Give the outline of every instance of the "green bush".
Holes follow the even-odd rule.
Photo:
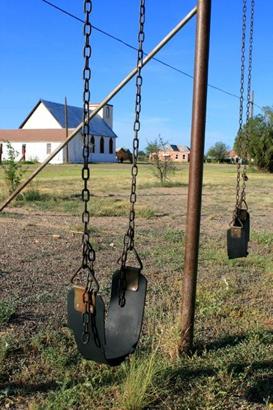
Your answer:
[[[16,158],[18,154],[9,142],[7,142],[8,159],[2,163],[2,166],[4,171],[5,179],[10,194],[15,191],[19,184],[20,184],[23,174],[22,165],[20,162],[16,161]]]
[[[43,199],[43,195],[37,190],[35,189],[31,189],[27,191],[23,194],[23,199],[26,201],[41,201]]]
[[[1,301],[0,304],[0,324],[2,324],[7,323],[14,314],[15,314],[16,308],[14,304],[10,302]]]

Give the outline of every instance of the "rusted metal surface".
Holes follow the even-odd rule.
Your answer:
[[[191,152],[187,214],[187,221],[185,251],[184,274],[182,297],[181,328],[181,332],[180,351],[187,353],[191,351],[193,343],[194,322],[198,260],[199,239],[200,231],[201,205],[203,169],[204,144],[205,138],[206,110],[208,75],[209,47],[211,0],[198,0],[195,60],[193,103],[191,139]]]

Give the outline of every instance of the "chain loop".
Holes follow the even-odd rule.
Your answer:
[[[132,179],[131,184],[130,204],[131,204],[129,215],[129,225],[123,241],[123,250],[120,259],[122,272],[124,269],[126,264],[128,252],[134,250],[135,219],[135,204],[137,199],[136,190],[136,186],[138,171],[138,165],[137,165],[139,146],[139,133],[141,125],[140,123],[141,103],[141,95],[143,80],[142,73],[143,59],[144,55],[143,48],[143,44],[145,36],[144,30],[145,16],[145,0],[140,0],[139,29],[138,38],[138,42],[137,65],[138,69],[136,79],[135,117],[133,128],[134,133],[133,144],[133,158],[131,172]]]

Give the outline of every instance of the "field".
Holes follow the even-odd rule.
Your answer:
[[[143,260],[145,274],[149,281],[144,324],[141,340],[136,354],[119,367],[111,368],[83,360],[77,352],[66,318],[66,296],[71,277],[81,264],[81,193],[80,166],[49,166],[18,201],[13,202],[0,216],[0,282],[0,408],[37,410],[98,409],[134,410],[143,409],[273,409],[273,294],[272,290],[273,270],[273,176],[251,170],[247,188],[252,230],[249,257],[230,261],[226,257],[226,230],[231,218],[235,197],[235,166],[205,164],[195,336],[195,351],[191,357],[178,356],[180,291],[182,280],[188,173],[188,166],[183,164],[167,186],[161,188],[150,165],[141,163],[138,182],[136,246]],[[121,253],[123,236],[128,224],[128,201],[130,185],[130,166],[125,164],[92,165],[91,180],[91,237],[97,253],[96,270],[104,298],[108,300],[112,272],[117,268],[117,260]],[[7,195],[2,169],[0,172],[0,189],[1,201]],[[30,165],[25,175],[32,170]]]

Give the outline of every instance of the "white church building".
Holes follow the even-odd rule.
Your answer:
[[[83,108],[77,107],[48,101],[40,99],[35,106],[19,127],[19,129],[10,129],[0,130],[0,155],[2,160],[7,159],[7,142],[9,142],[18,154],[16,159],[21,160],[42,162],[67,138],[82,121],[83,117]],[[113,105],[106,105],[90,122],[90,162],[116,162],[116,140],[117,136],[113,130]],[[82,156],[82,149],[83,143],[80,131],[69,143],[66,147],[62,150],[52,159],[51,163],[55,164],[70,163],[80,163],[83,161]],[[98,104],[90,104],[90,110],[96,108]]]

